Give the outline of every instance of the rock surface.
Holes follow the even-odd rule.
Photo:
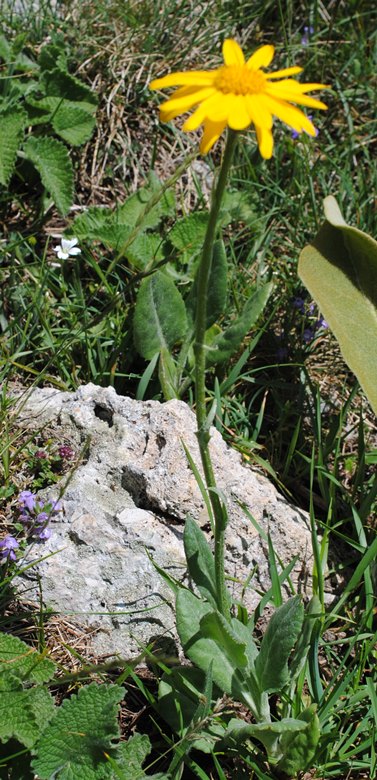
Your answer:
[[[113,388],[103,388],[89,384],[72,393],[50,389],[38,389],[19,399],[18,425],[35,431],[47,426],[59,443],[69,443],[76,453],[85,452],[77,468],[52,491],[54,499],[64,486],[63,513],[51,523],[52,536],[45,544],[28,548],[26,564],[50,553],[55,553],[26,572],[20,587],[33,599],[38,600],[37,573],[41,580],[44,604],[55,611],[71,615],[78,625],[93,627],[92,648],[98,654],[120,654],[123,658],[134,655],[153,638],[176,638],[172,593],[152,564],[150,556],[173,577],[184,581],[186,573],[182,539],[185,518],[189,513],[206,532],[210,527],[200,492],[183,450],[183,441],[199,467],[200,459],[195,433],[196,418],[186,404],[175,400],[161,404],[155,401],[140,402],[117,395]],[[311,555],[309,524],[306,514],[290,505],[277,491],[264,475],[242,464],[238,453],[228,448],[219,433],[212,429],[211,450],[218,486],[227,497],[230,518],[227,534],[226,566],[228,574],[238,581],[229,583],[237,597],[241,595],[242,585],[253,571],[244,599],[247,606],[252,607],[260,600],[257,593],[270,588],[267,545],[239,504],[244,504],[265,534],[269,532],[276,552],[284,566],[296,555],[300,557],[292,572],[292,579],[297,581]]]

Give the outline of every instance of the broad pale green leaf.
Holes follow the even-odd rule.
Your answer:
[[[299,719],[307,724],[305,729],[295,733],[294,732],[283,734],[279,745],[284,756],[278,764],[278,769],[290,776],[296,776],[298,772],[311,768],[312,764],[320,737],[320,725],[315,705],[312,705],[300,714]]]
[[[62,137],[66,142],[74,146],[78,146],[88,141],[92,135],[96,122],[95,117],[86,111],[78,107],[72,107],[62,104],[52,118],[52,125],[56,133]]]
[[[343,219],[335,198],[329,196],[324,202],[326,221],[311,244],[300,253],[298,269],[299,276],[316,302],[338,341],[345,360],[357,377],[377,415],[377,241],[356,228],[347,225]]]
[[[24,151],[27,157],[34,165],[41,177],[42,183],[53,199],[60,213],[64,215],[68,212],[73,202],[74,182],[73,167],[67,150],[63,143],[54,138],[46,137],[37,138],[30,136],[24,146]]]
[[[10,108],[5,111],[0,113],[0,184],[6,186],[8,185],[14,169],[16,160],[17,152],[21,144],[27,122],[27,114],[22,108]]]
[[[224,244],[222,240],[217,240],[214,245],[211,270],[208,287],[206,327],[209,328],[218,320],[223,313],[225,309],[227,298],[227,285],[228,269],[225,248]],[[186,300],[186,307],[190,318],[193,322],[196,314],[197,296],[197,275]]]
[[[258,657],[255,662],[255,670],[261,691],[268,692],[280,691],[285,685],[289,679],[288,660],[292,650],[301,632],[304,618],[304,608],[298,595],[289,600],[275,611],[270,620],[262,641]]]
[[[267,283],[249,297],[239,317],[223,332],[214,340],[207,354],[207,365],[213,365],[225,362],[231,357],[234,352],[238,350],[243,340],[251,329],[255,324],[263,310],[271,293],[273,287],[272,283]]]
[[[93,683],[80,689],[77,695],[63,701],[54,718],[45,730],[35,748],[36,757],[32,760],[32,767],[41,780],[48,780],[52,777],[62,780],[100,780],[112,777],[112,770],[104,754],[114,750],[113,740],[119,738],[119,726],[117,720],[119,704],[124,695],[124,689],[116,685],[99,685]]]
[[[158,271],[142,281],[137,297],[134,318],[134,342],[137,350],[147,360],[152,358],[155,353],[165,349],[170,350],[175,344],[183,339],[187,330],[187,321],[185,308],[183,300],[173,281],[162,272]]]
[[[162,186],[160,180],[152,171],[148,177],[147,183],[131,196],[121,205],[118,208],[119,221],[134,227],[136,222],[140,219],[140,229],[143,230],[156,227],[163,216],[171,216],[174,214],[175,200],[174,194],[170,189],[163,193],[161,191]]]
[[[62,109],[66,110],[70,109],[74,110],[79,109],[92,116],[96,113],[96,105],[84,100],[77,101],[57,96],[53,96],[35,97],[34,91],[27,96],[26,104],[33,124],[39,123],[38,115],[46,117],[44,121],[48,121]]]
[[[56,667],[54,663],[18,638],[10,634],[0,633],[0,675],[7,670],[11,670],[22,680],[39,683],[47,681],[51,679],[54,673]]]

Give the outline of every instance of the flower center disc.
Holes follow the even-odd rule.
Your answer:
[[[264,91],[266,80],[265,76],[260,70],[254,71],[249,69],[244,65],[231,65],[220,67],[214,83],[215,88],[225,94],[232,93],[238,95],[243,95],[259,93]]]

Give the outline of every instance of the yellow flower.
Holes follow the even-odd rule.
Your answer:
[[[214,70],[178,72],[153,80],[149,85],[152,90],[174,86],[179,87],[160,107],[160,119],[166,122],[195,107],[195,112],[184,122],[183,131],[194,131],[204,124],[204,131],[200,146],[201,153],[206,154],[219,138],[226,126],[237,131],[245,130],[252,123],[255,127],[260,154],[268,160],[273,154],[272,124],[274,115],[298,133],[304,131],[312,136],[316,136],[316,130],[309,118],[291,103],[313,108],[326,109],[325,103],[305,94],[313,90],[330,88],[325,85],[317,83],[304,84],[288,77],[300,73],[302,68],[295,66],[267,74],[262,69],[269,66],[274,56],[274,48],[271,44],[262,46],[246,61],[239,45],[233,39],[226,39],[223,45],[224,65]]]

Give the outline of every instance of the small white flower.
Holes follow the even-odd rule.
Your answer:
[[[66,260],[71,256],[75,256],[81,253],[81,249],[76,246],[78,242],[77,238],[68,239],[62,238],[60,245],[54,247],[54,251],[57,253],[57,257],[62,260]]]

